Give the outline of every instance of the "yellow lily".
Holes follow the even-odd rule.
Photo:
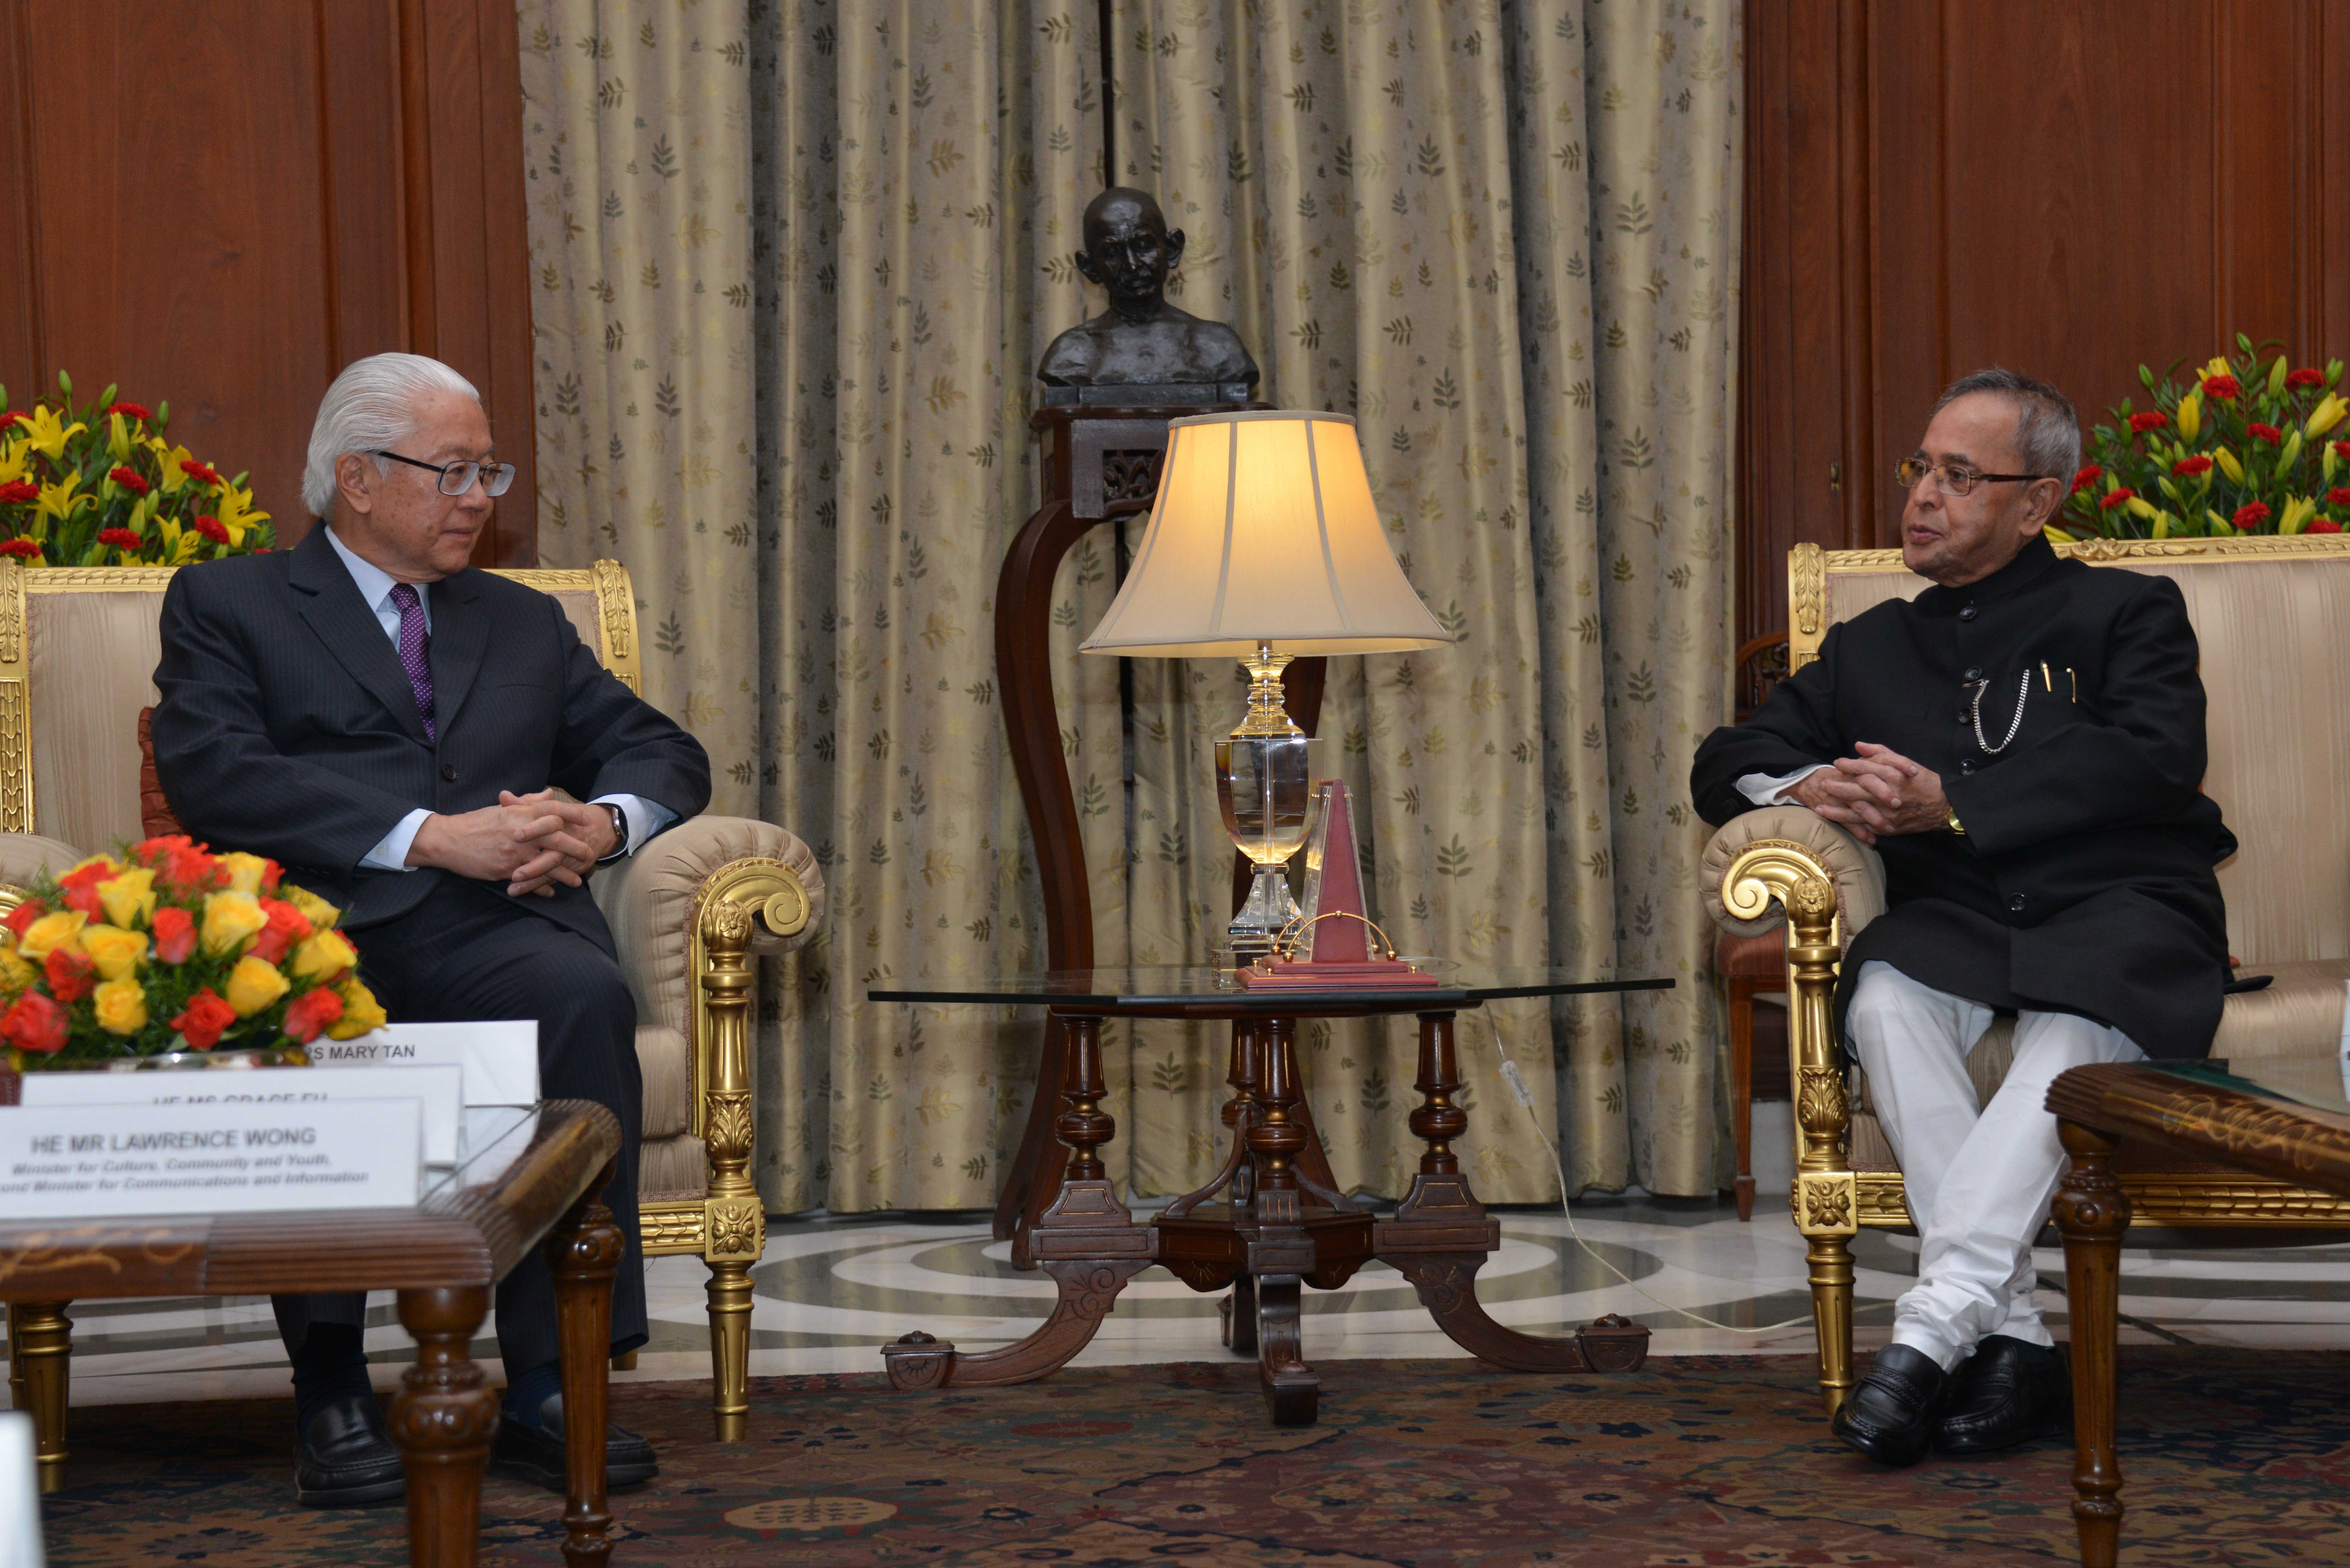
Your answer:
[[[24,441],[7,442],[0,441],[0,484],[19,482],[26,476],[29,462],[29,446]]]
[[[2318,439],[2334,428],[2350,411],[2350,406],[2338,394],[2329,391],[2304,422],[2303,432],[2309,439]]]
[[[64,425],[57,411],[45,404],[33,409],[30,422],[23,427],[26,431],[26,445],[54,459],[62,458],[65,441],[74,435],[86,431],[87,426],[78,421],[70,426]]]
[[[2303,438],[2302,432],[2295,431],[2287,436],[2281,449],[2278,464],[2278,472],[2282,473],[2291,471],[2296,463],[2303,449]]]
[[[2042,531],[2043,535],[2052,543],[2075,543],[2075,536],[2063,529],[2053,525],[2043,524]]]
[[[43,485],[36,504],[36,517],[54,517],[63,524],[84,506],[94,503],[94,497],[75,494],[81,477],[78,472],[68,473],[61,483]]]
[[[232,546],[241,546],[247,528],[255,524],[269,520],[269,514],[252,509],[253,492],[248,488],[241,489],[224,483],[214,514],[230,535]]]
[[[2244,482],[2244,474],[2241,463],[2230,451],[2225,448],[2219,448],[2212,454],[2216,464],[2228,477],[2231,483],[2240,485]]]
[[[2199,388],[2181,396],[2176,411],[2175,422],[2183,445],[2191,446],[2199,433],[2202,395]]]
[[[130,454],[130,441],[123,416],[118,413],[109,416],[109,450],[114,462],[119,465],[127,463]]]
[[[2207,508],[2207,517],[2210,525],[2209,532],[2213,535],[2232,535],[2235,532],[2231,525],[2214,510]]]
[[[156,452],[161,465],[161,487],[167,491],[179,489],[189,479],[181,465],[193,455],[184,445],[170,446],[158,440],[150,443]]]
[[[2224,356],[2215,356],[2204,366],[2200,374],[2202,379],[2233,374],[2231,368]]]
[[[2296,535],[2301,533],[2315,514],[2318,505],[2313,499],[2293,497],[2287,500],[2281,514],[2277,530],[2280,535]]]
[[[2166,510],[2160,513],[2154,522],[2151,537],[2158,539],[2178,535],[2183,530],[2179,520],[2176,515]]]
[[[2267,379],[2267,392],[2269,397],[2273,399],[2281,395],[2289,369],[2288,361],[2281,353],[2273,362]]]

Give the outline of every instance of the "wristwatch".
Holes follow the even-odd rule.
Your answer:
[[[601,803],[611,815],[616,838],[615,848],[598,861],[598,865],[613,863],[628,853],[629,827],[626,814],[618,804],[607,801]]]

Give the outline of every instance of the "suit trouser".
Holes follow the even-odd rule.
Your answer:
[[[612,1286],[612,1354],[634,1349],[647,1338],[647,1312],[636,1201],[642,1096],[634,1002],[614,957],[598,943],[552,921],[495,886],[449,876],[410,914],[351,933],[361,954],[361,977],[397,1022],[536,1019],[542,1096],[594,1101],[612,1109],[621,1124],[622,1146],[604,1198],[625,1238],[626,1250]],[[553,1276],[536,1247],[497,1285],[494,1330],[509,1376],[558,1358]],[[365,1294],[345,1293],[275,1297],[277,1321],[289,1355],[298,1351],[312,1323],[364,1324]]]
[[[1897,1301],[1893,1343],[1910,1345],[1951,1369],[1990,1334],[2001,1334],[2043,1345],[2054,1344],[2033,1299],[2038,1277],[2031,1251],[2066,1162],[2045,1096],[2053,1079],[2073,1066],[2140,1060],[2143,1052],[2119,1031],[2074,1014],[2026,1010],[2017,1015],[2012,1067],[1988,1104],[1981,1105],[1965,1067],[1968,1054],[1994,1020],[1991,1008],[1926,987],[1882,961],[1865,963],[1846,1012],[1846,1034],[1861,1062],[1872,1102],[1900,1163],[1910,1213],[1921,1235],[1918,1283]]]

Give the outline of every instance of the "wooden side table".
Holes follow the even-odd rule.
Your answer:
[[[2204,1063],[2137,1064],[2074,1067],[2055,1078],[2046,1099],[2073,1164],[2053,1204],[2065,1248],[2076,1445],[2074,1512],[2084,1568],[2114,1568],[2124,1509],[2119,1497],[2122,1477],[2116,1450],[2119,1241],[2130,1222],[2130,1204],[2116,1172],[2117,1150],[2126,1162],[2139,1151],[2215,1163],[2293,1183],[2310,1194],[2350,1197],[2350,1105],[2320,1094],[2291,1094],[2238,1078]]]
[[[1648,1330],[1620,1317],[1602,1319],[1564,1340],[1525,1334],[1494,1321],[1476,1298],[1475,1275],[1500,1243],[1499,1226],[1476,1199],[1451,1144],[1468,1129],[1454,1043],[1455,1015],[1495,1000],[1671,989],[1672,980],[1588,980],[1549,970],[1468,971],[1447,965],[1437,988],[1268,993],[1237,988],[1229,971],[1145,967],[1003,977],[951,989],[873,988],[869,1001],[919,1003],[1045,1004],[1069,1043],[1055,1129],[1072,1155],[1014,1234],[1014,1262],[1044,1270],[1060,1287],[1055,1312],[1027,1338],[998,1350],[966,1355],[924,1333],[910,1334],[881,1350],[893,1386],[903,1390],[1008,1384],[1046,1376],[1085,1348],[1132,1276],[1157,1262],[1197,1292],[1234,1291],[1226,1304],[1225,1344],[1259,1360],[1260,1382],[1274,1425],[1309,1426],[1317,1418],[1319,1377],[1305,1358],[1301,1330],[1302,1287],[1336,1290],[1375,1256],[1408,1278],[1440,1329],[1471,1353],[1506,1370],[1564,1373],[1636,1370],[1645,1358]],[[1115,1121],[1102,1110],[1101,1022],[1108,1017],[1229,1020],[1235,1023],[1224,1122],[1233,1129],[1232,1149],[1215,1179],[1140,1224],[1118,1198],[1097,1151],[1114,1137]],[[1295,1063],[1295,1026],[1301,1018],[1417,1016],[1419,1106],[1409,1125],[1426,1147],[1407,1195],[1391,1218],[1374,1217],[1336,1189],[1305,1109]]]
[[[543,1245],[555,1275],[567,1464],[565,1556],[571,1563],[602,1564],[610,1552],[605,1461],[611,1282],[623,1251],[622,1235],[599,1199],[621,1147],[618,1120],[603,1106],[556,1100],[533,1108],[469,1111],[465,1156],[453,1169],[436,1173],[416,1209],[206,1215],[59,1222],[0,1219],[0,1300],[8,1303],[11,1397],[35,1417],[43,1490],[63,1485],[70,1327],[66,1309],[73,1300],[395,1290],[400,1318],[420,1350],[388,1412],[407,1472],[411,1563],[422,1568],[469,1568],[476,1560],[481,1487],[501,1407],[468,1347],[488,1311],[493,1286],[535,1245]]]

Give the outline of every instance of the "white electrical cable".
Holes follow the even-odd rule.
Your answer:
[[[1560,1152],[1543,1130],[1534,1111],[1534,1097],[1522,1073],[1503,1044],[1497,1023],[1488,1012],[1485,1017],[1501,1064],[1501,1074],[1513,1096],[1529,1112],[1529,1122],[1551,1157],[1561,1185],[1561,1206],[1571,1237],[1583,1251],[1635,1292],[1661,1309],[1723,1332],[1753,1335],[1771,1334],[1814,1321],[1809,1314],[1762,1327],[1730,1325],[1660,1299],[1640,1285],[1582,1237],[1572,1215]]]

